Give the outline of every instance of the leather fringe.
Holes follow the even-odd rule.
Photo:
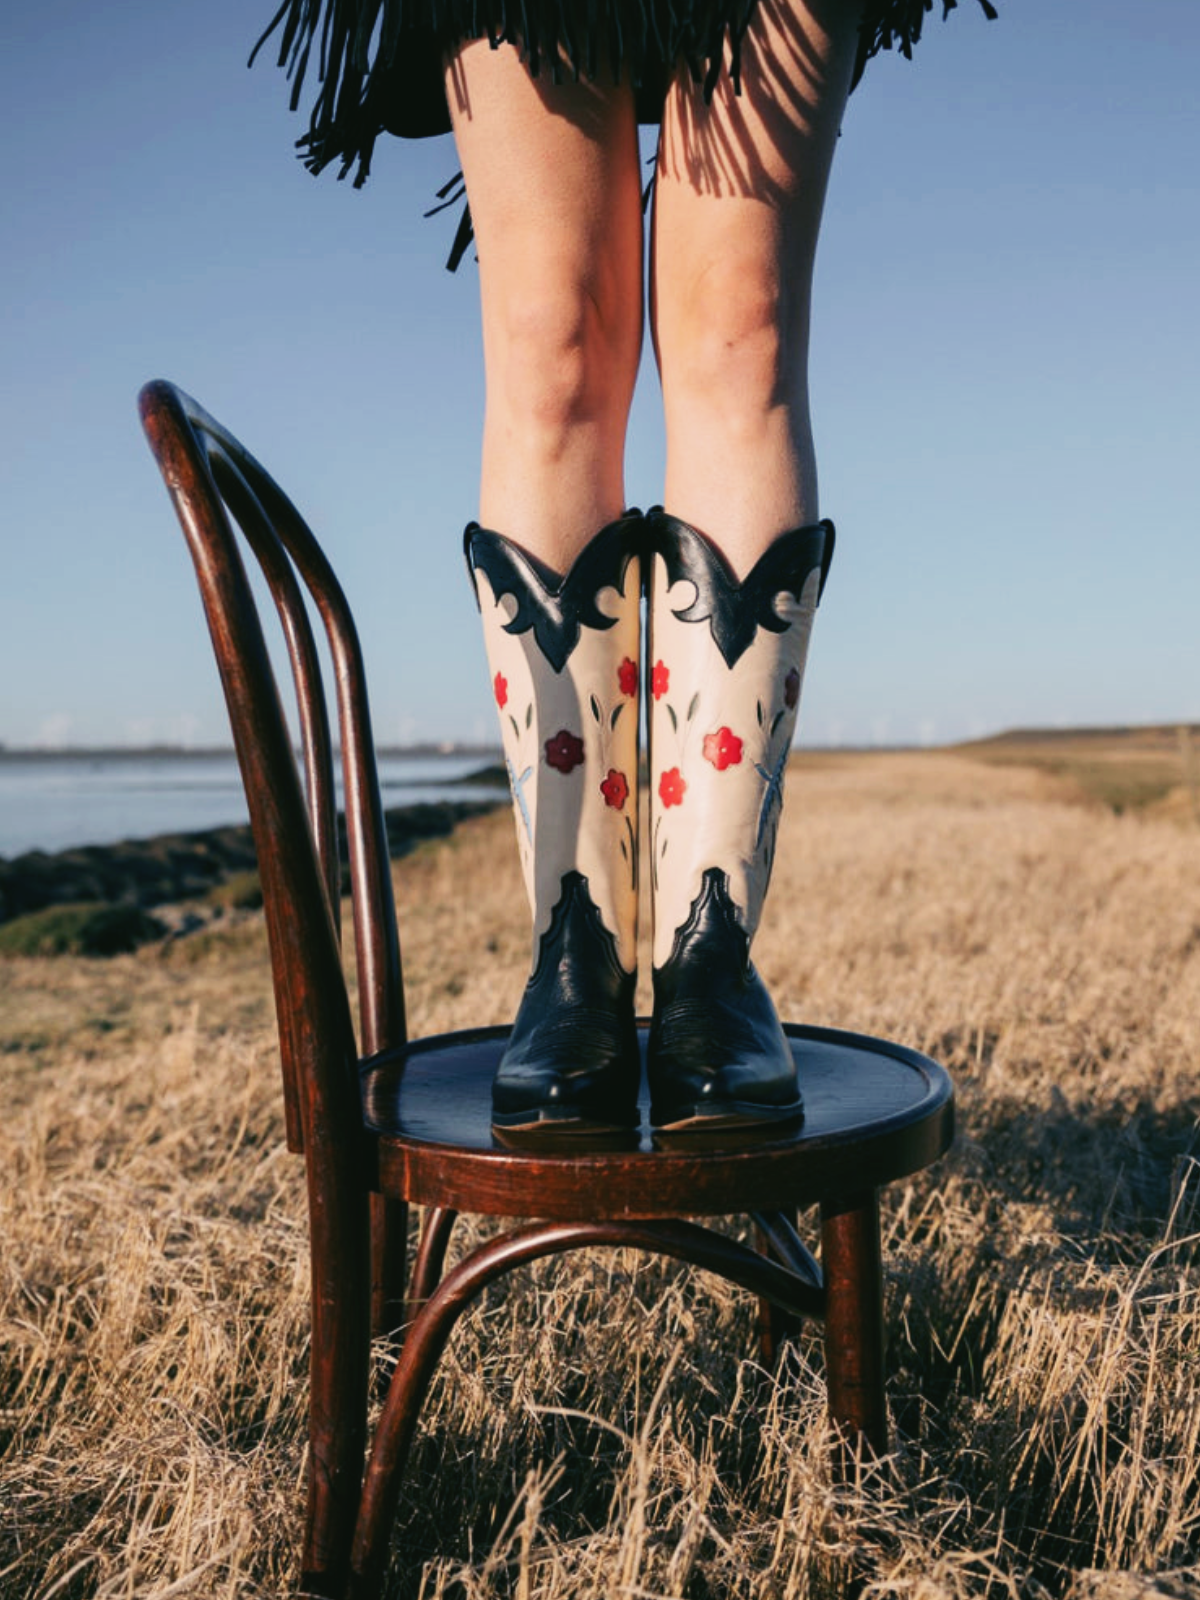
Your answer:
[[[852,89],[859,83],[868,60],[880,51],[896,48],[907,59],[911,59],[913,47],[920,39],[925,15],[933,10],[935,0],[868,0],[860,31],[860,47],[852,82]],[[999,14],[990,0],[977,0],[989,21],[996,20]],[[942,16],[944,21],[957,6],[958,0],[942,0]]]
[[[318,85],[306,133],[296,143],[305,166],[315,175],[337,162],[339,180],[354,172],[353,187],[361,188],[369,175],[376,141],[383,131],[417,137],[449,131],[449,121],[441,86],[441,57],[455,43],[478,38],[515,45],[534,77],[547,68],[554,83],[570,77],[596,80],[604,69],[637,89],[663,81],[672,64],[683,60],[710,99],[723,69],[728,44],[730,75],[739,84],[741,46],[756,0],[467,0],[284,0],[250,53],[250,66],[271,37],[278,34],[277,64],[291,81],[290,108],[297,111],[312,68]],[[870,57],[895,48],[908,59],[936,0],[867,0],[853,82],[856,86]],[[473,239],[469,209],[465,204],[447,266],[454,271]],[[440,191],[430,217],[463,198],[460,174]],[[977,0],[989,20],[998,14],[991,0]],[[944,19],[959,0],[941,0]]]

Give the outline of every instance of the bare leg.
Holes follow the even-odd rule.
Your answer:
[[[844,0],[760,0],[743,46],[741,96],[724,74],[709,106],[686,72],[678,74],[667,99],[660,139],[653,238],[652,309],[655,345],[663,383],[668,445],[664,502],[670,512],[708,533],[739,573],[744,573],[780,532],[817,519],[817,486],[808,397],[807,368],[811,285],[821,211],[856,48],[859,7]]]
[[[666,509],[654,521],[649,623],[654,1002],[647,1052],[652,1122],[662,1130],[794,1122],[802,1113],[802,1093],[791,1048],[749,952],[770,877],[783,781],[830,532],[819,526],[806,371],[812,273],[824,193],[854,60],[860,7],[852,0],[758,0],[741,56],[742,95],[724,78],[709,105],[685,73],[677,73],[665,107],[659,150],[652,269],[653,321],[667,424]],[[770,591],[728,584],[727,565],[743,578],[770,547]],[[775,615],[761,626],[766,601]]]
[[[642,338],[642,239],[636,122],[629,87],[550,81],[547,72],[532,80],[514,48],[477,41],[460,48],[447,66],[447,94],[478,241],[487,391],[479,518],[563,572],[590,537],[620,514],[624,505],[623,457],[625,433]]]
[[[636,951],[637,688],[640,626],[640,524],[624,517],[623,451],[642,337],[642,233],[635,114],[630,88],[531,78],[511,45],[494,51],[485,41],[460,48],[447,68],[447,93],[478,241],[487,388],[480,517],[467,542],[515,804],[518,843],[533,917],[532,971],[493,1083],[493,1123],[504,1138],[565,1129],[625,1130],[636,1124],[639,1062],[633,1004]],[[525,605],[526,626],[510,632],[513,604]],[[523,559],[526,551],[554,569],[555,580]]]

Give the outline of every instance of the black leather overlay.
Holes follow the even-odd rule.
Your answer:
[[[622,969],[613,939],[592,900],[586,878],[574,869],[563,875],[561,895],[540,945],[537,963],[526,989],[493,1085],[493,1123],[507,1129],[554,1127],[622,1128],[636,1125],[640,1063],[634,1018],[635,975]]]
[[[506,537],[471,523],[464,533],[464,552],[473,581],[476,569],[485,572],[496,598],[510,594],[517,598],[517,614],[504,626],[506,631],[516,635],[531,629],[539,647],[555,672],[560,674],[579,640],[581,626],[607,631],[616,622],[595,605],[598,592],[611,586],[623,594],[629,564],[641,551],[644,522],[640,512],[632,511],[605,527],[590,541],[564,576],[559,574]]]
[[[663,557],[671,584],[684,579],[695,586],[697,596],[684,609],[672,611],[681,622],[710,622],[711,634],[727,666],[731,668],[752,643],[759,627],[778,633],[785,632],[789,624],[774,611],[775,596],[786,591],[799,600],[807,577],[818,567],[821,573],[819,599],[824,589],[836,539],[832,522],[824,521],[779,535],[740,584],[719,550],[706,536],[684,522],[655,507],[648,515],[648,544]]]
[[[768,991],[749,960],[749,941],[729,894],[727,873],[712,867],[703,874],[701,889],[676,937],[669,960],[653,973],[654,1005],[648,1044],[648,1072],[653,1126],[664,1129],[739,1126],[797,1120],[804,1111],[792,1054]]]
[[[728,873],[713,866],[703,873],[700,890],[691,906],[687,920],[676,932],[670,956],[660,971],[677,976],[682,972],[681,961],[695,972],[698,963],[711,971],[714,979],[731,972],[740,977],[749,965],[750,942],[730,896]]]

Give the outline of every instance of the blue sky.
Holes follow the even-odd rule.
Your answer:
[[[486,673],[458,543],[474,510],[482,394],[474,262],[443,271],[454,221],[420,217],[457,164],[450,140],[382,143],[366,190],[308,175],[291,154],[302,120],[288,115],[282,74],[244,61],[272,5],[61,2],[3,8],[0,61],[7,144],[0,256],[0,737],[8,744],[225,742],[224,712],[182,540],[136,421],[135,393],[152,376],[178,381],[240,436],[288,489],[330,552],[361,623],[381,741],[493,737]],[[1002,0],[995,24],[966,0],[944,25],[932,17],[913,62],[879,57],[850,103],[831,188],[818,267],[812,380],[824,511],[838,523],[840,549],[814,640],[801,720],[801,742],[936,742],[1022,725],[1200,720],[1200,307],[1200,112],[1194,83],[1200,36],[1198,0]],[[655,375],[647,362],[636,402],[626,481],[631,503],[653,503],[663,470]]]

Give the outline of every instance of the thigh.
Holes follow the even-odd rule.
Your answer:
[[[511,288],[532,289],[550,276],[580,283],[602,296],[640,297],[642,243],[637,133],[632,95],[628,85],[566,81],[554,84],[545,65],[537,78],[531,76],[511,44],[495,48],[482,39],[460,47],[446,63],[446,92],[477,239],[485,313],[490,297]]]
[[[677,72],[664,108],[656,174],[654,274],[657,296],[717,261],[737,261],[804,282],[810,273],[824,197],[857,49],[862,0],[759,0],[741,47],[741,94],[724,72],[709,103],[687,72]]]

